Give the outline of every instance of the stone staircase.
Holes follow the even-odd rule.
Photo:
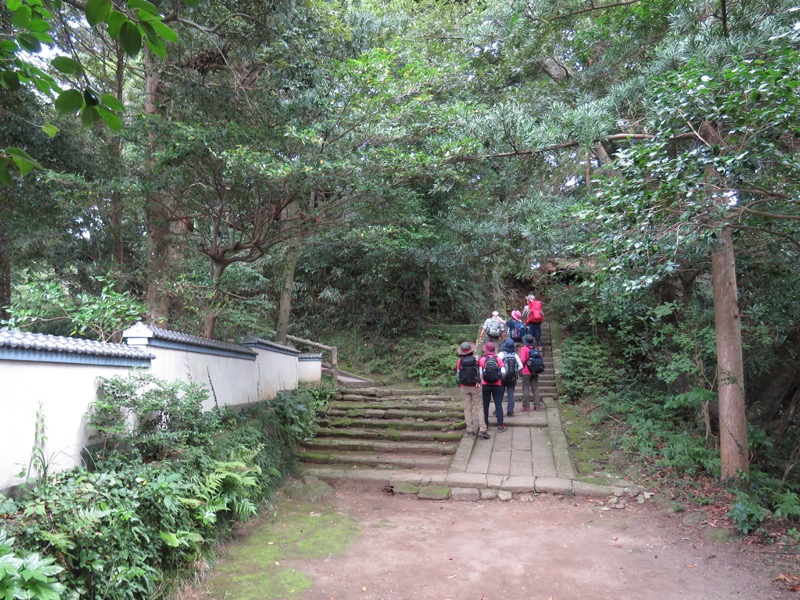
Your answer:
[[[354,469],[362,468],[379,469],[422,469],[428,471],[447,471],[463,435],[463,411],[459,400],[446,395],[433,394],[424,390],[408,390],[372,387],[368,388],[342,388],[335,399],[330,402],[316,437],[306,440],[300,448],[299,456],[302,466],[323,465]]]
[[[420,470],[428,472],[448,472],[464,434],[463,408],[455,385],[449,393],[433,394],[425,390],[365,387],[365,380],[350,382],[339,378],[340,391],[328,406],[316,437],[304,441],[299,450],[299,458],[303,472],[316,473],[331,468],[352,473],[357,470]],[[557,395],[556,379],[552,356],[549,327],[544,326],[542,339],[546,369],[539,377],[539,391],[542,399],[555,399]],[[524,421],[518,417],[504,419],[507,426],[548,427],[547,411],[529,414]],[[521,416],[522,392],[521,380],[517,382],[515,415]],[[490,428],[497,425],[493,404],[490,408]]]

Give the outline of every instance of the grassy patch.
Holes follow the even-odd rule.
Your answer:
[[[291,600],[313,585],[309,577],[288,564],[291,560],[320,558],[341,553],[348,549],[361,530],[357,521],[336,512],[326,503],[305,504],[292,504],[293,500],[283,500],[279,505],[274,517],[261,519],[250,526],[244,538],[232,545],[217,564],[214,574],[207,582],[209,596],[219,598],[235,598],[239,600]]]

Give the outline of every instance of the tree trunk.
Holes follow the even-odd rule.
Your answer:
[[[740,315],[735,267],[735,256],[730,228],[724,227],[720,233],[720,244],[712,254],[712,275],[716,336],[718,389],[720,418],[721,479],[738,478],[749,472],[749,458],[745,410],[744,377]]]
[[[0,218],[0,320],[8,319],[9,313],[4,307],[9,306],[12,300],[11,295],[11,242],[6,221]]]
[[[112,239],[112,259],[116,269],[116,285],[117,291],[121,292],[128,288],[127,283],[121,280],[127,276],[124,266],[124,249],[122,231],[123,212],[121,192],[116,190],[111,192],[110,197],[111,204],[110,209],[110,231]],[[117,44],[117,50],[114,92],[117,98],[123,98],[125,77],[125,54],[120,44]],[[122,145],[122,136],[116,135],[111,140],[110,147],[113,164],[121,169]]]
[[[170,225],[169,200],[165,192],[155,191],[146,196],[147,230],[147,289],[148,319],[150,323],[162,327],[167,327],[169,323],[169,297],[162,287],[162,282],[167,280],[169,247],[169,231]],[[145,89],[144,98],[144,112],[148,115],[158,115],[158,89],[160,82],[160,74],[155,55],[145,46],[143,52]],[[152,170],[152,163],[146,166],[146,170]]]
[[[276,327],[276,342],[280,344],[287,344],[288,330],[291,312],[292,298],[292,292],[294,287],[296,267],[301,249],[300,239],[295,236],[290,239],[289,242],[284,271],[284,280],[279,302],[278,321]],[[287,208],[288,221],[290,222],[297,216],[299,209],[297,202],[291,202]]]
[[[423,278],[422,293],[422,314],[426,315],[430,313],[430,294],[431,284],[430,265],[430,261],[426,259]]]

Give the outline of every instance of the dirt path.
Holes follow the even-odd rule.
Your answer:
[[[678,514],[667,514],[653,504],[632,505],[622,510],[609,509],[596,500],[540,495],[530,501],[434,502],[372,490],[338,489],[333,496],[313,504],[282,500],[274,517],[251,524],[216,567],[215,572],[191,598],[335,600],[421,599],[448,600],[547,600],[600,599],[631,600],[800,599],[800,594],[778,589],[772,581],[787,567],[775,562],[776,556],[746,546],[740,542],[707,542],[699,533],[709,525],[686,527]]]

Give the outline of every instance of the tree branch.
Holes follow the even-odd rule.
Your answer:
[[[595,6],[593,5],[587,8],[567,13],[560,14],[550,18],[549,21],[554,21],[572,17],[590,12],[631,5],[639,2],[641,0],[630,0],[626,1],[623,1],[607,4]]]
[[[759,227],[747,226],[735,224],[730,224],[731,228],[739,230],[748,230],[766,233],[782,238],[789,242],[793,244],[800,250],[800,242],[787,234],[782,233],[773,231],[768,229]]]

